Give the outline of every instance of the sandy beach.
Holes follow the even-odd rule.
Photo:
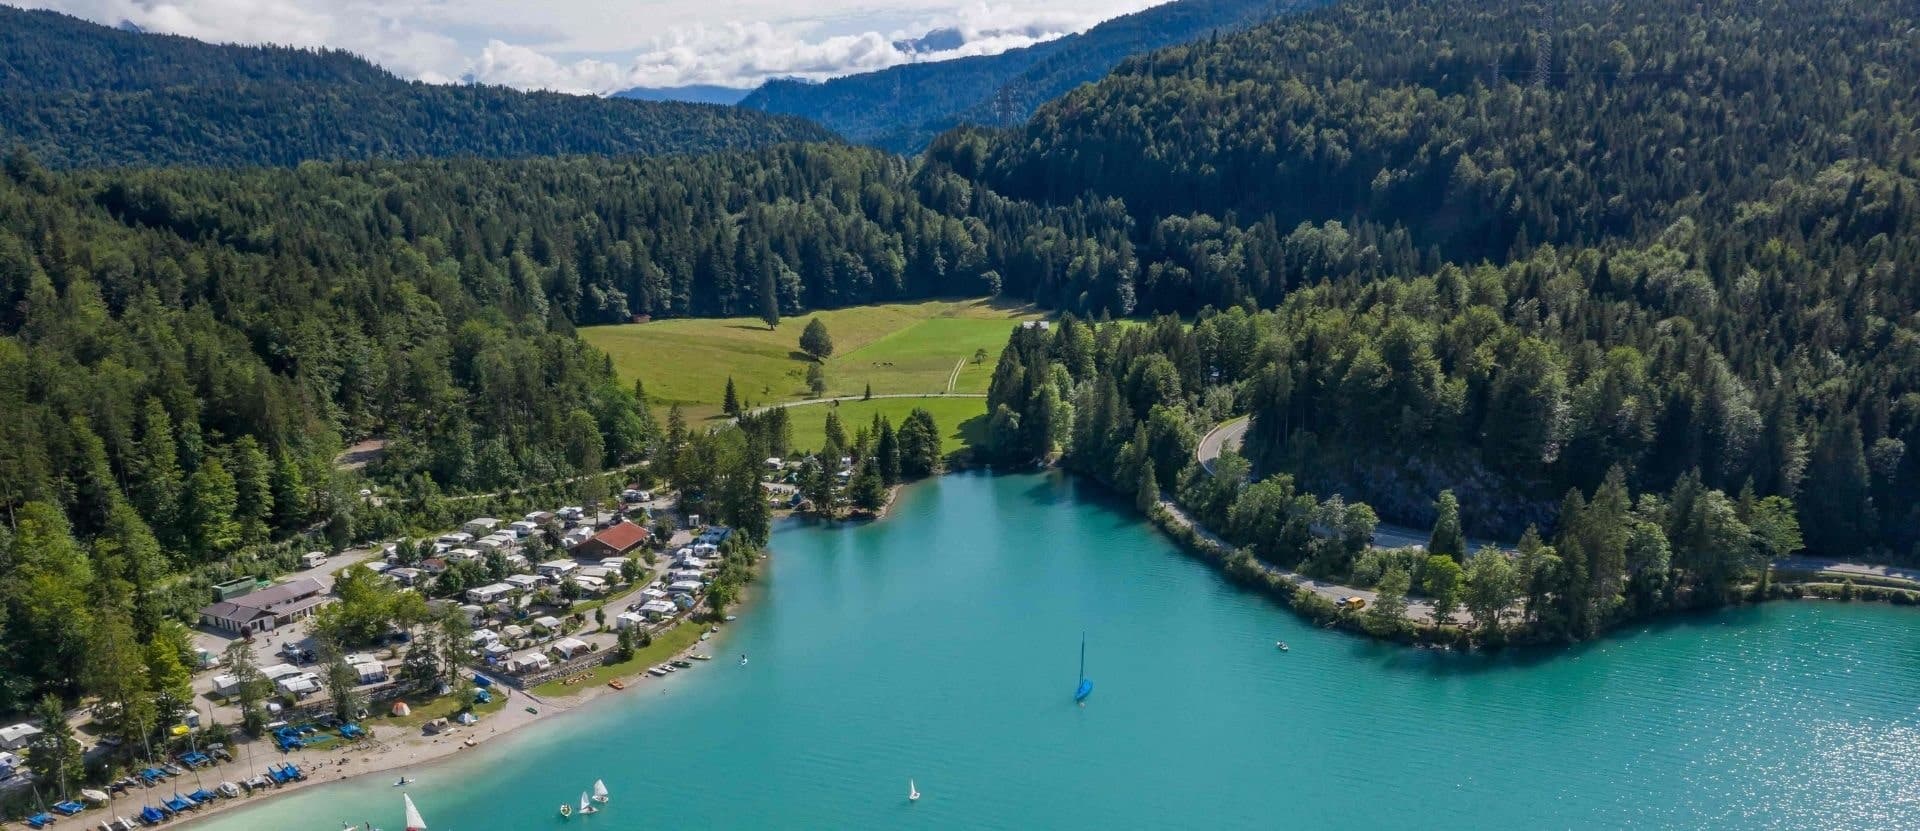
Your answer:
[[[648,666],[636,664],[632,674],[621,676],[628,689],[618,691],[604,684],[576,687],[563,696],[540,696],[497,683],[493,689],[510,692],[503,708],[474,725],[437,735],[425,735],[418,726],[404,727],[374,724],[371,738],[333,748],[281,753],[265,738],[235,749],[235,760],[199,769],[199,779],[209,790],[224,780],[238,783],[264,772],[269,765],[291,761],[306,775],[303,780],[233,798],[217,800],[170,823],[172,827],[191,826],[224,812],[256,804],[304,789],[385,773],[411,776],[445,760],[535,724],[548,722],[612,696],[642,694],[655,678],[646,673]],[[178,790],[187,792],[194,773],[115,797],[112,811],[90,811],[77,817],[93,827],[117,814],[132,819],[143,803],[156,802]],[[661,660],[681,659],[713,643],[705,640]],[[745,606],[748,599],[744,592],[739,605]],[[539,712],[526,712],[529,705]]]

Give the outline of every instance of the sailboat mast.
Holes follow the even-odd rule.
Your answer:
[[[1080,653],[1080,667],[1079,674],[1081,679],[1086,678],[1085,669],[1085,648],[1086,644],[1084,631],[1083,635]]]

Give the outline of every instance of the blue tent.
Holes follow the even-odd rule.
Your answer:
[[[364,736],[365,732],[362,728],[355,724],[346,724],[340,728],[339,733],[343,738],[352,739],[358,738]]]
[[[486,676],[476,673],[473,677],[474,683],[480,687],[492,687],[493,681]]]
[[[69,800],[57,803],[53,806],[53,810],[67,816],[71,816],[79,813],[85,810],[85,806],[79,802]]]

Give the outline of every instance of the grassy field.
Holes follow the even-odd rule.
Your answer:
[[[952,392],[984,393],[1011,328],[1018,321],[1040,319],[1041,313],[1032,307],[998,304],[982,299],[934,300],[838,309],[785,320],[772,332],[758,318],[678,319],[650,323],[584,328],[580,333],[589,343],[611,355],[622,378],[644,380],[649,398],[660,408],[677,403],[690,420],[718,417],[728,376],[748,404],[773,404],[806,398],[806,359],[796,344],[807,319],[818,316],[832,335],[836,351],[826,364],[827,397],[863,394],[869,384],[874,394],[946,392],[957,365],[961,369]],[[986,351],[984,363],[971,363],[977,350]]]
[[[532,691],[536,695],[547,697],[563,697],[603,685],[612,679],[632,677],[686,649],[699,642],[700,635],[706,628],[702,625],[684,621],[655,636],[651,645],[636,650],[633,660],[597,666],[585,675],[591,676],[590,680],[574,684],[565,684],[563,679],[555,679],[536,686]]]
[[[870,424],[876,413],[884,416],[898,427],[916,407],[928,410],[943,435],[943,452],[951,452],[963,446],[984,444],[986,428],[985,398],[925,397],[833,402],[796,406],[789,408],[796,450],[815,450],[823,443],[825,422],[828,412],[837,412],[850,439],[860,427]]]

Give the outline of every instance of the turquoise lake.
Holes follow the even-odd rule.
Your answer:
[[[1238,590],[1091,487],[1057,474],[990,477],[966,473],[911,487],[886,521],[862,525],[782,524],[754,603],[714,648],[717,659],[422,770],[409,790],[434,831],[835,828],[1920,828],[1920,618],[1912,611],[1868,604],[1781,603],[1647,626],[1584,648],[1486,657],[1399,649],[1313,628],[1263,597]],[[401,800],[384,776],[296,793],[195,827],[209,831],[335,831],[343,820],[399,829]],[[614,793],[606,813],[561,821],[553,810],[601,777]],[[1072,704],[1082,630],[1096,689],[1084,708]],[[909,776],[925,795],[916,805],[905,800]]]

